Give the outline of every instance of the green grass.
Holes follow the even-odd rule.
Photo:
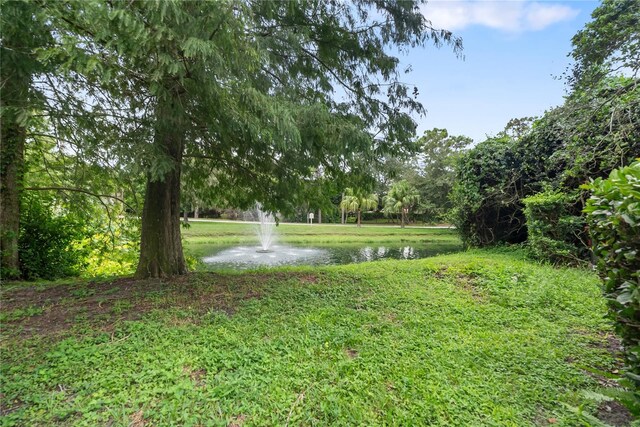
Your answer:
[[[280,224],[275,228],[280,242],[294,244],[347,243],[374,243],[433,242],[460,243],[455,230],[449,229],[417,228],[408,228],[402,229],[398,226],[369,226],[357,227],[351,224],[343,225],[304,225]],[[191,222],[189,227],[181,229],[187,245],[203,243],[230,244],[256,242],[256,225],[244,223],[218,222]]]
[[[598,386],[587,370],[613,370],[616,362],[605,348],[610,332],[596,276],[589,271],[542,266],[525,260],[520,254],[476,251],[412,261],[388,261],[322,268],[292,268],[237,274],[196,273],[171,281],[80,283],[44,287],[18,286],[3,294],[3,304],[13,309],[42,306],[43,313],[11,320],[2,331],[2,391],[4,398],[2,425],[179,425],[419,425],[510,426],[547,425],[550,419],[558,426],[585,425],[571,408],[592,413],[596,408],[580,391]],[[193,227],[188,232],[206,234],[208,225]],[[354,235],[366,236],[369,231],[353,230]]]

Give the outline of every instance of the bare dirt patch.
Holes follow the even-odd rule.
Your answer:
[[[358,351],[353,349],[349,349],[351,348],[347,349],[346,348],[345,352],[348,358],[353,359],[357,357],[358,355]]]
[[[623,354],[623,348],[621,340],[618,336],[612,333],[600,333],[599,336],[599,340],[591,342],[591,346],[596,348],[600,348],[605,350],[617,358],[621,358]]]
[[[619,427],[629,426],[634,419],[632,415],[626,407],[616,401],[610,401],[600,404],[596,413],[596,417],[610,426]]]
[[[247,416],[242,414],[237,416],[233,417],[228,425],[228,427],[242,427],[246,421],[247,417]]]
[[[440,280],[453,280],[457,286],[467,292],[475,302],[486,302],[487,298],[486,292],[477,285],[477,276],[472,274],[468,274],[457,271],[453,271],[445,267],[435,271],[430,272],[430,276]]]
[[[305,283],[313,283],[318,279],[311,274],[281,273],[261,274],[226,275],[215,273],[196,273],[164,280],[159,279],[139,280],[125,278],[107,282],[89,282],[53,285],[44,288],[26,285],[1,293],[0,300],[3,312],[40,306],[40,313],[5,322],[4,334],[17,335],[24,338],[35,335],[58,336],[78,324],[87,324],[94,328],[108,332],[114,330],[115,326],[123,321],[139,319],[146,313],[154,309],[175,308],[186,308],[201,312],[220,310],[231,316],[241,301],[250,299],[261,298],[265,291],[265,285],[271,281],[293,279]]]
[[[144,415],[141,409],[131,415],[131,421],[130,426],[133,427],[142,427],[147,425],[147,424],[144,418]]]
[[[472,299],[477,302],[486,302],[487,297],[484,291],[476,285],[476,281],[474,276],[463,274],[457,274],[456,279],[459,286],[471,295]]]
[[[205,383],[205,379],[207,372],[205,369],[195,369],[189,366],[184,366],[183,371],[191,380],[198,387],[204,387]]]
[[[613,368],[603,368],[599,367],[594,370],[589,370],[583,369],[586,375],[594,379],[601,387],[612,388],[616,388],[620,387],[619,383],[614,378],[620,375],[620,368],[624,365],[623,360],[623,346],[620,338],[615,334],[602,331],[598,333],[596,340],[589,335],[589,346],[607,351],[615,359],[615,364]],[[634,419],[634,417],[626,407],[617,401],[613,400],[603,402],[599,405],[594,416],[606,424],[615,427],[629,426]],[[585,331],[575,329],[574,333],[581,335],[585,335]],[[571,356],[565,360],[569,363],[574,363],[575,361]]]

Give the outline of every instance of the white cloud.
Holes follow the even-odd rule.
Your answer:
[[[455,31],[463,29],[474,25],[478,25],[509,32],[534,31],[541,30],[556,23],[573,19],[577,16],[579,10],[558,3],[534,2],[523,0],[501,1],[484,1],[434,0],[428,2],[423,8],[423,12],[426,18],[431,21],[434,27]]]

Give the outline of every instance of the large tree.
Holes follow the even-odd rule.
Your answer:
[[[461,43],[448,32],[432,29],[414,2],[401,1],[340,3],[319,0],[304,2],[231,1],[227,2],[70,2],[54,9],[54,20],[64,34],[78,34],[85,42],[66,45],[67,50],[82,50],[100,63],[88,72],[98,74],[105,88],[131,105],[130,114],[148,117],[153,140],[140,142],[130,149],[145,162],[147,181],[142,219],[141,251],[137,277],[183,274],[186,270],[181,248],[179,222],[181,169],[184,158],[196,158],[198,166],[218,170],[216,188],[236,205],[247,205],[257,200],[268,210],[290,210],[290,195],[303,188],[314,167],[321,166],[327,175],[339,180],[347,170],[352,176],[362,172],[381,154],[401,152],[416,128],[408,113],[423,111],[398,78],[398,59],[388,52],[422,45],[430,39],[437,45],[447,42],[459,51]],[[344,95],[342,103],[334,99],[338,86]]]

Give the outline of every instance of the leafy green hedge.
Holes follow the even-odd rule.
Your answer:
[[[573,215],[574,207],[577,203],[577,196],[557,191],[546,191],[523,199],[525,207],[524,211],[528,233],[528,243],[529,251],[534,258],[542,260],[549,260],[555,263],[580,263],[585,257],[585,220],[581,216]]]
[[[594,253],[598,258],[598,268],[604,282],[604,291],[609,301],[610,313],[615,320],[617,329],[623,338],[628,366],[627,374],[635,383],[636,387],[640,389],[640,160],[627,167],[612,171],[608,179],[599,178],[585,187],[591,189],[593,193],[588,201],[585,209],[589,221]]]

